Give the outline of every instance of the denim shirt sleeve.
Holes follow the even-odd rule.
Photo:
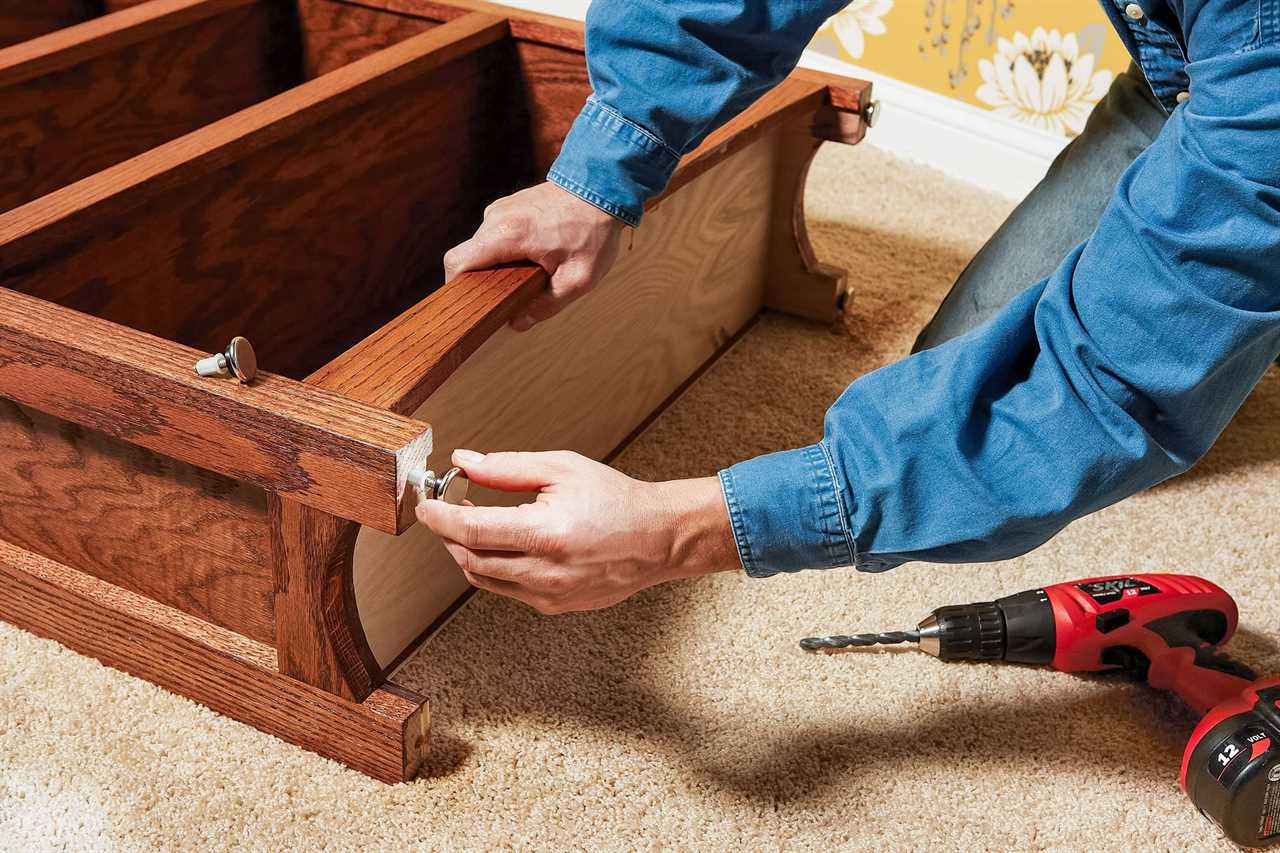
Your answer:
[[[828,411],[822,443],[741,463],[720,473],[743,566],[751,576],[851,564],[871,571],[909,561],[969,562],[1007,559],[1036,547],[1072,521],[1187,469],[1207,451],[1280,350],[1280,132],[1280,35],[1274,43],[1196,58],[1188,64],[1191,98],[1175,109],[1158,139],[1124,174],[1092,237],[1070,254],[1049,278],[1028,288],[988,323],[959,338],[857,379]],[[1194,519],[1169,519],[1171,525],[1194,523]]]
[[[593,93],[572,126],[547,178],[634,227],[640,222],[645,202],[663,191],[681,156],[788,75],[816,30],[848,0],[594,0],[586,16],[587,61]]]

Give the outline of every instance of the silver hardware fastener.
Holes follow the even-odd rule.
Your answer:
[[[438,477],[433,470],[422,468],[411,470],[407,476],[408,483],[415,488],[423,499],[438,499],[450,504],[460,505],[465,501],[469,488],[469,479],[459,467],[453,467]]]
[[[256,377],[257,369],[256,355],[250,342],[245,337],[235,336],[222,353],[216,353],[201,359],[195,364],[195,372],[202,377],[226,376],[232,375],[243,384],[248,384]]]
[[[863,118],[868,128],[873,128],[878,122],[881,110],[881,105],[879,100],[873,100],[863,109]]]

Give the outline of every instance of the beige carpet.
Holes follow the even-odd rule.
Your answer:
[[[1194,572],[1218,581],[1238,597],[1244,629],[1232,648],[1261,669],[1279,670],[1280,378],[1272,372],[1207,461],[1186,477],[1075,525],[1038,553],[1006,564],[968,567],[913,565],[879,576],[837,571],[760,581],[729,575],[655,589],[607,612],[546,619],[512,602],[481,595],[400,675],[430,696],[437,725],[430,774],[412,785],[387,787],[5,625],[0,627],[0,846],[10,850],[75,849],[714,849],[1220,849],[1222,844],[1176,788],[1180,753],[1194,721],[1170,698],[1114,681],[1017,668],[939,663],[923,655],[892,652],[814,658],[798,652],[795,639],[809,632],[908,627],[929,609],[1090,574],[1143,569]],[[739,458],[814,440],[825,408],[853,376],[900,356],[964,262],[1002,217],[1009,204],[865,147],[824,151],[810,194],[821,255],[851,268],[858,296],[846,329],[826,330],[768,316],[618,461],[629,474],[654,479],[704,474]]]

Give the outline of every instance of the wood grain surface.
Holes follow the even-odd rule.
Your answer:
[[[304,79],[313,79],[432,28],[434,21],[328,0],[294,0],[297,10],[297,25],[301,40],[302,70]]]
[[[96,0],[9,0],[0,0],[0,47],[22,42],[87,20],[101,13],[101,3]]]
[[[426,32],[0,217],[0,284],[201,349],[220,349],[233,334],[251,339],[265,368],[294,378],[306,376],[416,302],[440,283],[443,251],[469,234],[487,201],[513,185],[511,170],[527,173],[527,163],[513,162],[509,119],[486,105],[510,99],[509,48],[501,19],[472,15]]]
[[[847,270],[818,261],[809,237],[805,207],[805,187],[810,166],[821,144],[803,124],[778,130],[777,160],[775,165],[774,226],[770,233],[769,270],[765,301],[770,308],[821,322],[832,322],[840,315],[847,293]]]
[[[584,57],[580,51],[533,41],[518,41],[517,46],[519,70],[524,92],[521,106],[528,114],[530,140],[538,176],[544,176],[559,154],[564,140],[591,91]]]
[[[0,211],[9,209],[264,100],[294,86],[436,26],[435,22],[326,0],[298,0],[296,6],[267,0],[157,0],[0,51]]]
[[[265,372],[247,387],[232,380],[197,377],[192,368],[200,352],[0,287],[0,394],[23,404],[157,452],[290,497],[323,510],[391,532],[402,530],[401,503],[408,471],[423,461],[430,450],[431,434],[427,425]]]
[[[265,2],[158,0],[159,8],[150,3],[0,53],[0,212],[20,205],[274,95],[297,82],[296,47],[287,36],[287,19],[278,5]]]
[[[588,299],[577,301],[557,317],[523,334],[500,328],[431,395],[415,416],[432,418],[437,444],[430,461],[440,471],[458,446],[483,451],[572,449],[599,460],[607,456],[758,311],[765,287],[776,139],[772,134],[735,153],[656,206],[614,268]],[[393,662],[468,586],[435,536],[419,525],[395,538],[364,527],[356,542],[354,579],[359,612],[370,647],[383,667]],[[474,499],[481,504],[508,503],[521,498],[475,489]]]
[[[480,0],[457,0],[448,3],[431,0],[338,0],[343,3],[422,17],[429,20],[449,21],[471,13],[490,14],[509,18],[513,36],[519,39],[560,46],[582,52],[584,48],[583,22],[562,17]]]
[[[0,398],[0,538],[49,558],[263,642],[275,643],[265,492],[226,477],[179,462]]]
[[[306,382],[403,415],[415,411],[489,336],[515,316],[518,309],[547,284],[547,275],[540,267],[522,266],[462,274],[309,377]]]
[[[196,701],[230,717],[387,782],[407,781],[417,774],[426,752],[429,715],[425,698],[389,683],[358,704],[276,672],[276,655],[270,647],[218,627],[0,540],[0,618]]]
[[[246,6],[266,4],[270,0],[146,0],[146,2],[109,14],[0,50],[0,85],[7,86],[34,79],[46,74],[65,70],[94,59],[180,30],[191,25]]]
[[[358,525],[272,494],[268,499],[271,536],[271,563],[274,577],[276,624],[276,647],[280,671],[319,688],[360,702],[382,681],[381,670],[368,647],[356,611],[352,579],[352,557]]]

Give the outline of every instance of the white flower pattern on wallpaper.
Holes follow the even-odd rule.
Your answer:
[[[883,18],[893,7],[893,0],[854,0],[845,9],[834,16],[828,22],[841,46],[854,59],[862,58],[865,49],[865,35],[884,35],[887,31]]]
[[[1057,29],[1046,31],[1038,26],[1029,39],[1023,32],[1016,33],[1012,42],[1004,38],[999,38],[997,53],[989,60],[979,61],[979,71],[983,81],[975,96],[993,108],[996,113],[1044,130],[1061,134],[1075,135],[1080,133],[1092,108],[1107,92],[1113,77],[1111,70],[1094,70],[1095,56],[1090,53],[1081,54],[1076,35],[1072,32],[1063,37]]]

